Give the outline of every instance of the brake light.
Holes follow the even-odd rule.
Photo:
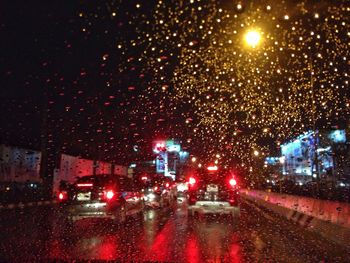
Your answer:
[[[157,191],[158,190],[158,186],[155,186],[154,189],[154,191]]]
[[[230,205],[233,206],[237,205],[237,203],[238,203],[236,198],[230,198],[229,201]]]
[[[115,195],[115,192],[112,190],[107,190],[109,191],[105,191],[104,194],[106,200],[109,201],[113,199]]]
[[[191,194],[189,197],[188,203],[191,205],[194,205],[196,203],[197,199],[196,195],[195,194]]]
[[[115,193],[111,190],[110,190],[106,192],[105,195],[107,200],[110,200],[114,197]]]
[[[196,183],[196,179],[194,177],[190,177],[188,183],[192,186]]]
[[[229,181],[229,184],[233,187],[237,185],[237,181],[233,178],[232,177]]]
[[[77,187],[92,187],[93,185],[93,183],[79,183],[78,182]]]
[[[166,184],[167,189],[170,185],[169,183],[166,183]]]
[[[58,196],[58,200],[62,202],[63,201],[67,200],[67,192],[66,191],[62,191],[60,192],[59,192]]]

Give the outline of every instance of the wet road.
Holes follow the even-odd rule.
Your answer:
[[[80,259],[119,260],[123,262],[135,261],[180,262],[349,262],[350,256],[350,250],[327,241],[315,234],[307,231],[296,225],[253,204],[243,202],[241,206],[241,217],[239,221],[233,221],[226,218],[203,218],[192,221],[187,220],[186,205],[179,204],[169,209],[150,209],[145,211],[143,218],[130,219],[124,226],[115,226],[109,222],[101,222],[81,221],[76,223],[72,229],[66,229],[62,221],[53,208],[33,208],[21,211],[1,211],[1,227],[0,255],[2,262],[44,262],[57,259],[65,260]]]

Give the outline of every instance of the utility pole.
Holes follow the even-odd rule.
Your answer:
[[[48,187],[47,176],[48,153],[47,149],[48,133],[48,119],[47,115],[48,105],[47,93],[45,90],[44,95],[44,97],[42,107],[42,121],[41,126],[42,124],[41,131],[41,142],[40,146],[41,150],[40,173],[40,176],[44,183],[45,187]]]
[[[310,57],[310,61],[309,65],[310,69],[310,77],[311,77],[310,81],[312,96],[312,111],[313,127],[314,147],[314,152],[312,169],[311,174],[312,172],[312,176],[314,176],[314,170],[315,168],[316,190],[316,194],[319,195],[320,185],[319,186],[320,180],[319,168],[318,155],[318,133],[316,125],[317,115],[316,117],[317,112],[316,103],[316,99],[314,87],[314,78],[313,65],[311,55]]]

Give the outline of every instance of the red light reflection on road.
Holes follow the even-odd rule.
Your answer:
[[[66,249],[63,245],[60,240],[53,240],[49,247],[49,258],[58,259],[66,260],[68,259],[68,255],[66,253]]]
[[[168,221],[163,228],[156,237],[152,246],[149,252],[149,257],[150,255],[151,260],[160,261],[170,261],[169,257],[171,256],[172,244],[173,239],[172,238],[175,232],[175,227],[173,222]]]
[[[230,260],[229,262],[236,263],[243,262],[242,257],[241,251],[241,247],[239,243],[238,244],[239,239],[236,233],[232,236],[231,243],[231,244],[229,252],[229,256]]]
[[[196,238],[194,234],[190,234],[192,235],[188,238],[186,245],[186,251],[185,253],[187,262],[196,263],[196,262],[200,262],[200,252],[198,240]]]
[[[117,247],[118,243],[117,240],[117,236],[107,236],[103,241],[99,248],[99,259],[104,260],[109,260],[118,258],[118,254]]]

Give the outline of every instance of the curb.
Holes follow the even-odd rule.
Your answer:
[[[29,207],[43,206],[48,205],[56,204],[58,202],[55,200],[47,200],[45,201],[30,202],[26,203],[16,203],[4,204],[0,204],[0,210],[11,209],[17,209],[17,208],[21,209]]]

